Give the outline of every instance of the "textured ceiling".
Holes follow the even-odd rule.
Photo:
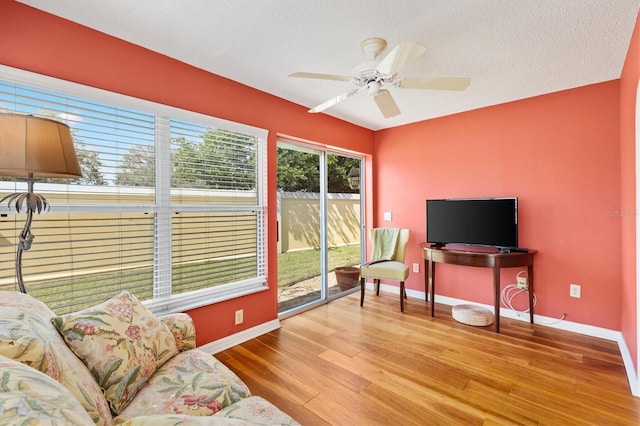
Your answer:
[[[384,119],[372,99],[364,91],[329,109],[325,113],[373,130],[377,130],[557,91],[619,78],[640,6],[639,0],[289,0],[21,0],[26,4],[93,28],[307,107],[313,107],[353,87],[347,82],[289,78],[288,74],[298,71],[350,75],[353,68],[366,60],[359,47],[362,41],[373,36],[387,39],[388,46],[378,60],[400,42],[411,41],[426,47],[426,52],[400,72],[400,76],[427,77],[471,77],[471,85],[463,92],[390,88],[402,113],[394,118]]]

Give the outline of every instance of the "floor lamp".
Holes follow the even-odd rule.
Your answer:
[[[74,178],[83,177],[76,156],[69,126],[54,120],[26,115],[7,113],[0,113],[0,175],[14,177],[27,183],[27,192],[10,194],[0,200],[0,204],[7,201],[10,209],[13,205],[18,213],[24,210],[27,216],[25,225],[19,237],[16,255],[16,276],[20,292],[26,293],[22,272],[22,252],[30,249],[34,237],[31,233],[31,224],[34,213],[40,213],[49,209],[49,204],[45,197],[33,192],[34,182],[41,178]]]

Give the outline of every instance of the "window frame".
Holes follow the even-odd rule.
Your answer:
[[[218,118],[195,112],[83,85],[6,66],[0,64],[0,79],[13,83],[121,107],[138,110],[155,115],[155,154],[156,158],[155,197],[151,205],[126,205],[126,212],[147,212],[155,215],[154,258],[153,299],[142,301],[153,313],[162,314],[184,311],[267,290],[267,222],[267,163],[266,158],[268,134],[267,130]],[[189,204],[171,203],[171,132],[168,122],[173,119],[181,120],[257,137],[256,168],[256,204],[239,205]],[[184,293],[166,295],[171,286],[172,232],[172,215],[182,212],[254,211],[256,215],[257,274],[254,278]],[[51,204],[51,213],[78,213],[117,212],[122,210],[123,205]],[[0,205],[0,213],[12,215],[17,214],[5,205]],[[73,185],[69,185],[69,191],[73,192]]]

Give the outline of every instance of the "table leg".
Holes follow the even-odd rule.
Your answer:
[[[431,260],[429,260],[429,265],[428,270],[430,270],[430,294],[431,312],[431,316],[434,317],[435,305],[435,280],[436,282],[435,273],[435,264],[436,263]]]
[[[533,273],[533,265],[532,263],[528,265],[528,278],[529,282],[528,287],[529,301],[530,323],[533,324],[534,322],[534,289],[533,282],[534,284]]]
[[[425,275],[424,281],[425,287],[425,301],[428,302],[429,300],[429,278],[428,263],[427,259],[424,259],[424,270],[423,268]]]
[[[500,268],[497,264],[493,269],[494,293],[494,316],[495,332],[499,334],[500,328]]]

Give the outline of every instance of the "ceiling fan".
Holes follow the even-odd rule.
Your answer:
[[[343,93],[309,110],[312,113],[320,112],[337,104],[360,92],[366,91],[374,100],[385,119],[399,115],[400,111],[390,92],[384,87],[390,87],[414,89],[443,90],[463,91],[470,85],[470,78],[457,78],[453,77],[441,78],[401,77],[396,76],[406,65],[426,51],[424,47],[412,42],[403,42],[398,45],[378,63],[374,60],[387,46],[386,40],[379,38],[369,38],[361,43],[360,47],[369,60],[355,67],[351,76],[301,72],[291,73],[289,77],[344,81],[354,84],[357,88]]]

